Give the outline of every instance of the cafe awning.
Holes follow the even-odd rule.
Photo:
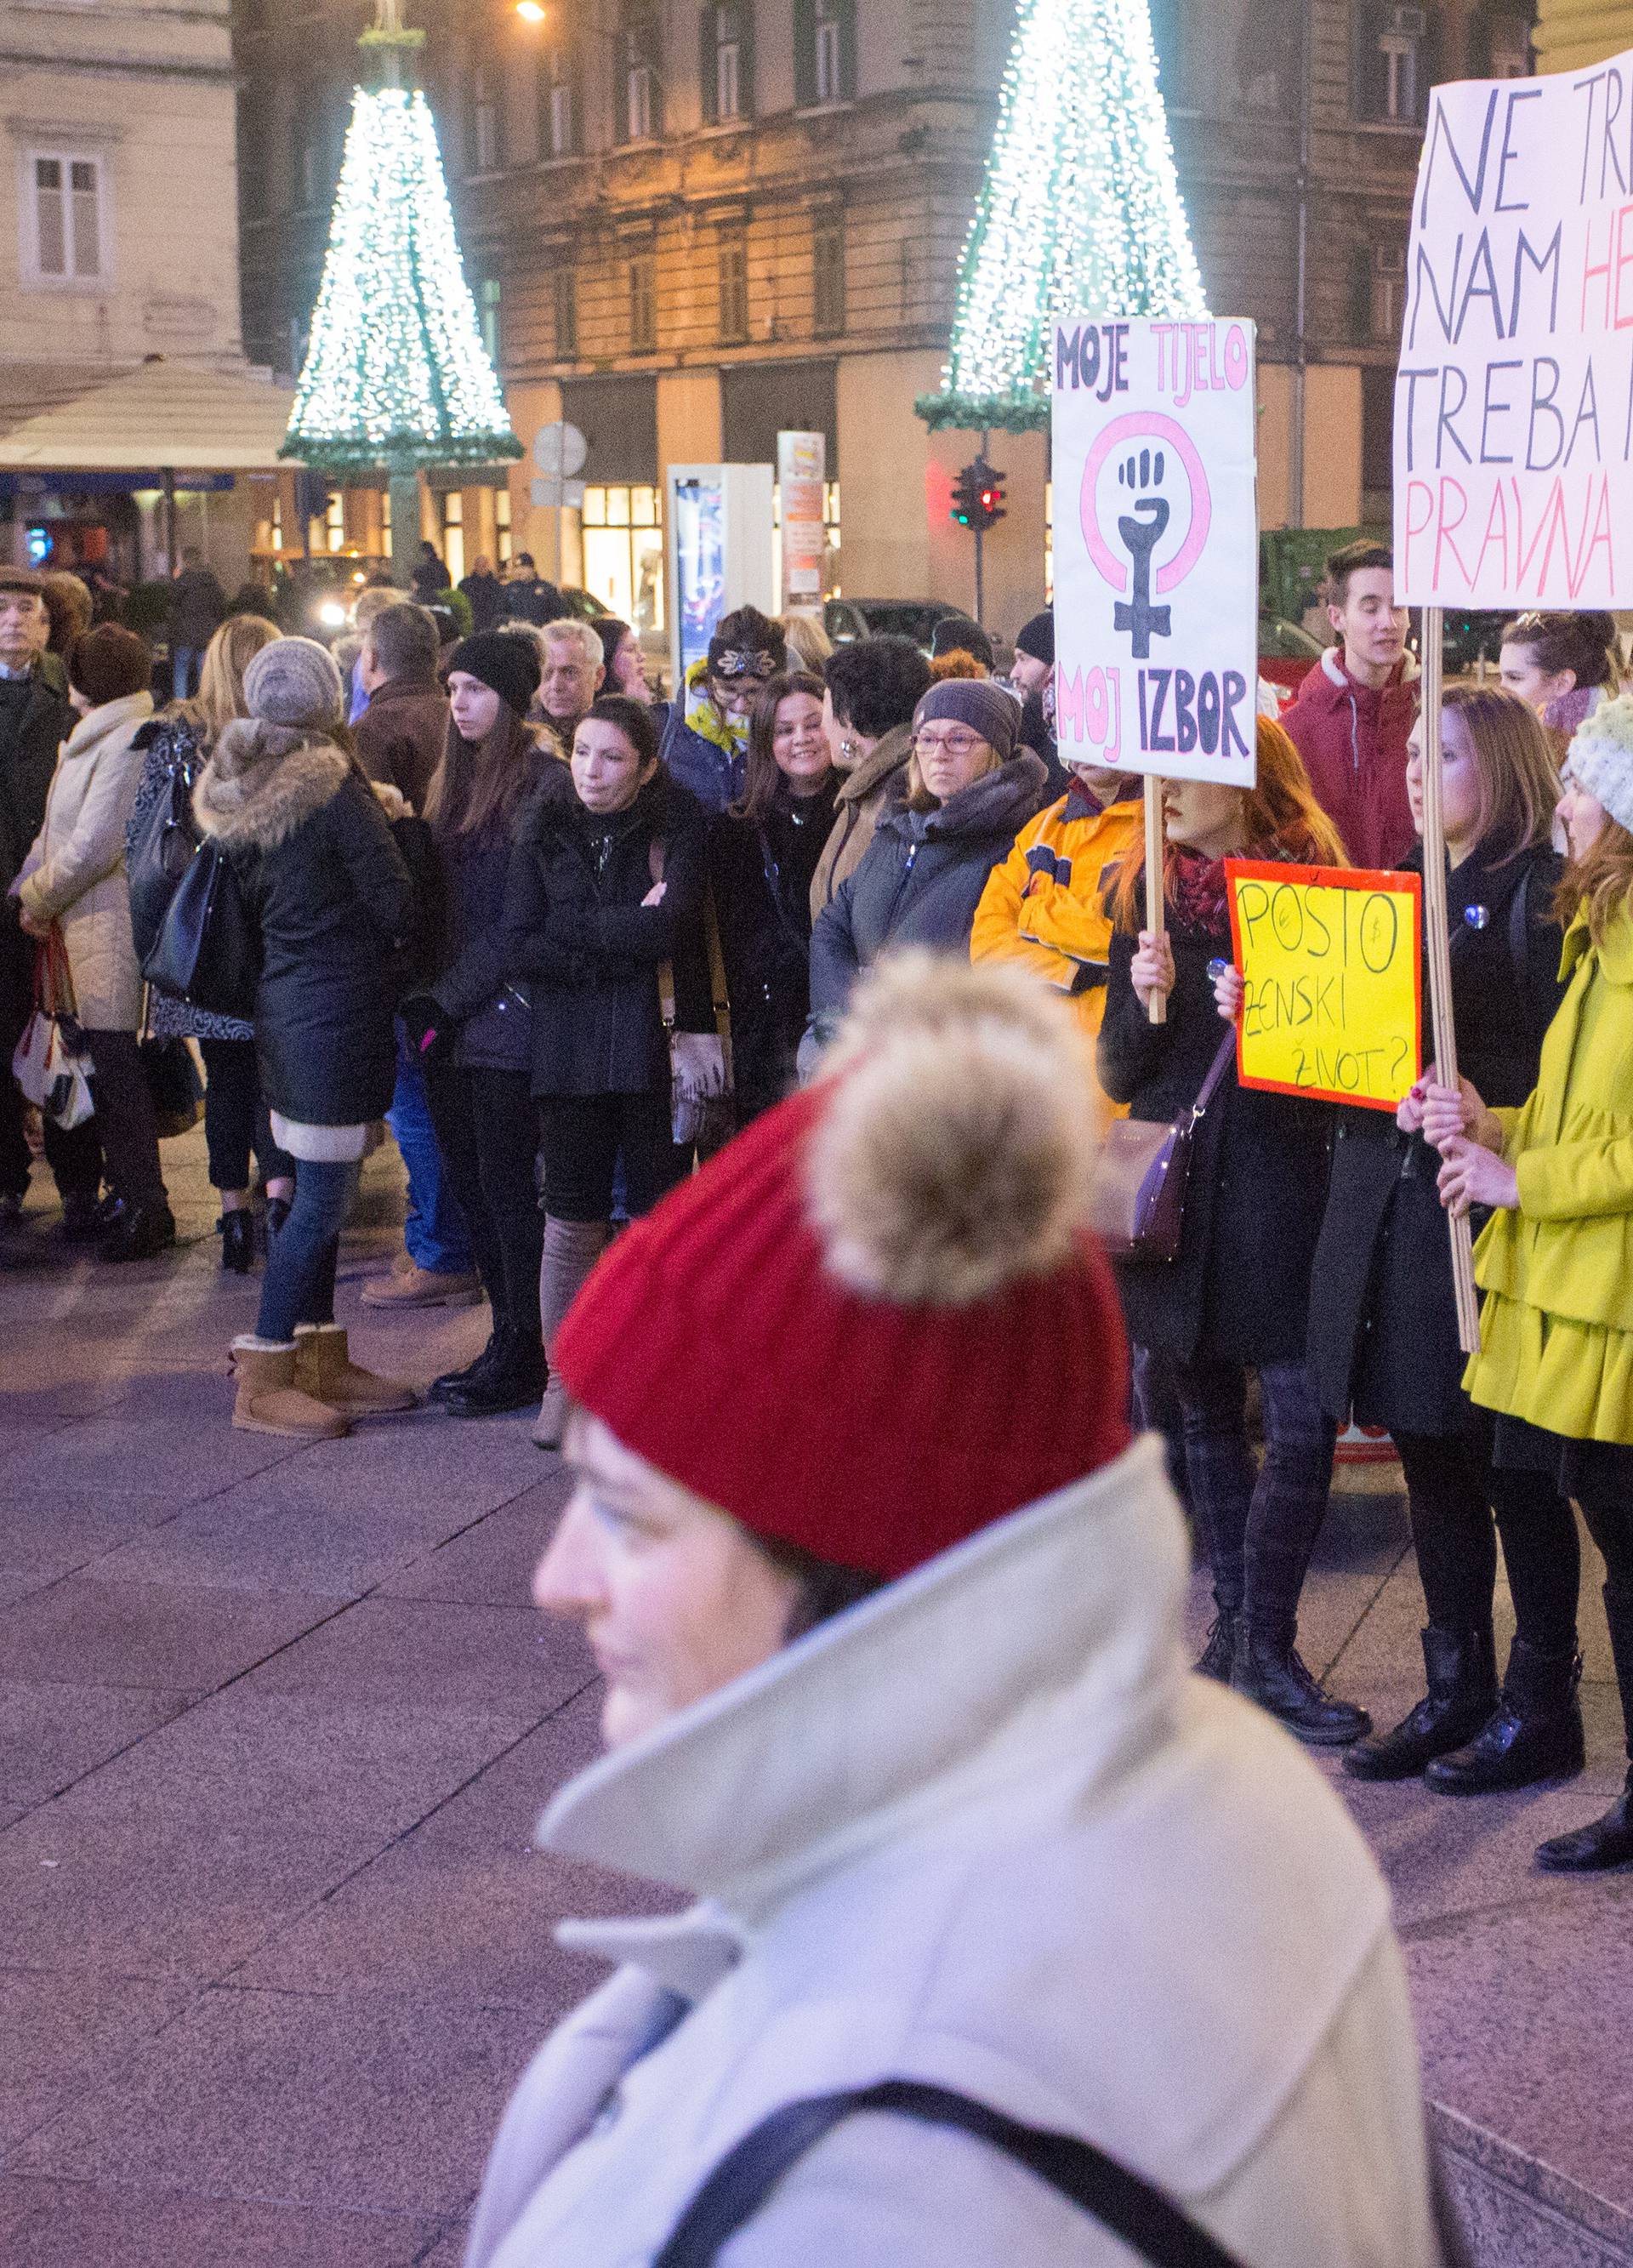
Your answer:
[[[156,357],[136,369],[46,409],[0,435],[0,471],[54,473],[185,472],[253,473],[290,468],[276,454],[287,429],[293,397],[291,389],[246,373],[203,369]]]

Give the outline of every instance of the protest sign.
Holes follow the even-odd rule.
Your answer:
[[[1238,1030],[1238,1072],[1241,1085],[1393,1111],[1421,1073],[1421,880],[1417,875],[1232,860],[1225,866],[1236,964],[1244,975],[1245,998]]]
[[[1633,53],[1593,68],[1529,79],[1453,83],[1432,89],[1413,210],[1402,344],[1394,404],[1394,555],[1397,597],[1404,603],[1458,608],[1619,608],[1633,602]]]
[[[1251,787],[1255,777],[1258,582],[1253,324],[1235,320],[1093,321],[1085,318],[1056,322],[1052,341],[1056,735],[1063,761]]]

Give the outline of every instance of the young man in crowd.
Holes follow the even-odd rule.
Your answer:
[[[1320,804],[1335,824],[1352,864],[1367,868],[1393,869],[1413,847],[1416,838],[1406,789],[1407,740],[1416,714],[1416,666],[1406,650],[1408,611],[1394,603],[1392,552],[1385,546],[1364,541],[1347,546],[1327,561],[1328,616],[1338,641],[1310,672],[1282,722],[1299,751]]]
[[[417,815],[423,815],[427,789],[445,748],[449,703],[435,675],[441,646],[436,622],[424,606],[408,602],[394,604],[375,616],[366,631],[357,666],[359,681],[368,695],[368,704],[354,727],[357,755],[370,778],[396,786]]]
[[[19,927],[18,901],[10,892],[41,825],[58,750],[77,721],[68,698],[43,666],[50,629],[43,576],[29,569],[0,564],[0,1231],[13,1226],[20,1213],[32,1166],[20,1094],[11,1072],[12,1054],[33,1011],[35,944]],[[93,1121],[67,1131],[45,1122],[45,1153],[63,1198],[64,1231],[72,1240],[91,1241],[97,1234],[101,1152]]]

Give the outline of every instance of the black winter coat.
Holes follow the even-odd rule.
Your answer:
[[[5,1030],[19,1029],[32,1010],[35,946],[18,926],[17,903],[7,894],[43,823],[47,801],[60,747],[70,735],[77,718],[70,704],[37,666],[25,681],[0,681],[0,1012]],[[10,1061],[0,1065],[0,1075],[11,1078]]]
[[[1017,834],[1047,801],[1047,774],[1041,759],[1026,748],[929,813],[914,813],[906,805],[907,772],[903,770],[864,858],[817,918],[812,936],[811,997],[813,1026],[820,1039],[827,1039],[842,1014],[857,978],[887,948],[916,945],[967,954],[975,912],[990,872],[1008,855]]]
[[[1352,1407],[1357,1422],[1408,1432],[1445,1436],[1475,1423],[1460,1383],[1466,1359],[1459,1346],[1446,1221],[1436,1189],[1440,1158],[1422,1138],[1401,1134],[1390,1114],[1350,1108],[1337,1110],[1331,1184],[1316,1257],[1308,1336],[1312,1366],[1325,1409],[1342,1422]],[[1460,1069],[1490,1105],[1517,1106],[1535,1084],[1542,1038],[1563,997],[1558,974],[1563,937],[1551,909],[1562,862],[1544,846],[1493,867],[1475,851],[1447,876],[1453,1010]],[[1431,1053],[1430,1013],[1424,999],[1425,1061]],[[1466,919],[1470,908],[1484,909],[1484,922]],[[1405,867],[1420,869],[1419,853]]]
[[[383,1116],[391,1103],[395,1077],[394,1007],[399,986],[398,946],[413,926],[411,880],[378,797],[349,756],[332,742],[252,720],[239,720],[223,732],[195,789],[194,813],[202,833],[226,850],[261,938],[262,964],[254,1020],[263,1092],[269,1107],[298,1123],[354,1126]]]
[[[527,989],[507,975],[507,945],[504,924],[506,886],[514,844],[511,830],[498,821],[477,833],[433,832],[445,892],[445,932],[438,974],[428,990],[456,1029],[451,1057],[455,1068],[528,1071],[532,1060],[532,1017]]]
[[[673,967],[678,1029],[707,1034],[716,1030],[703,925],[706,880],[705,815],[695,799],[658,771],[627,810],[605,821],[587,811],[577,797],[568,765],[551,766],[523,814],[505,887],[505,957],[509,976],[527,983],[533,1003],[532,1091],[535,1097],[646,1093],[669,1086],[668,1045],[660,1011],[658,970],[665,961]],[[641,903],[654,887],[653,844],[660,844],[665,896],[656,908]]]
[[[780,784],[771,805],[759,820],[727,817],[716,826],[710,838],[710,876],[719,932],[731,1019],[733,1075],[739,1123],[747,1122],[791,1093],[797,1083],[796,1057],[810,1010],[811,885],[834,819],[839,781],[831,775],[817,795],[796,799]]]
[[[1251,1366],[1300,1359],[1305,1353],[1310,1275],[1326,1191],[1329,1107],[1237,1086],[1233,1065],[1227,1070],[1197,1130],[1185,1206],[1181,1248],[1174,1262],[1118,1261],[1114,1270],[1132,1341],[1181,1358],[1210,1358]],[[1232,955],[1228,930],[1213,938],[1169,931],[1177,977],[1164,1024],[1152,1026],[1132,986],[1129,969],[1137,940],[1122,931],[1112,938],[1106,1009],[1098,1052],[1100,1082],[1112,1101],[1127,1103],[1133,1119],[1170,1122],[1195,1101],[1227,1028],[1217,1012],[1208,963]]]

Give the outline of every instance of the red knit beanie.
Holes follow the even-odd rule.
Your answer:
[[[1127,1446],[1128,1364],[1120,1311],[1108,1269],[1081,1226],[1095,1102],[1085,1043],[1069,1011],[1025,971],[906,954],[878,971],[858,999],[829,1076],[765,1116],[612,1247],[560,1329],[553,1359],[570,1395],[636,1453],[756,1533],[842,1565],[894,1579],[992,1522],[1090,1473]]]

